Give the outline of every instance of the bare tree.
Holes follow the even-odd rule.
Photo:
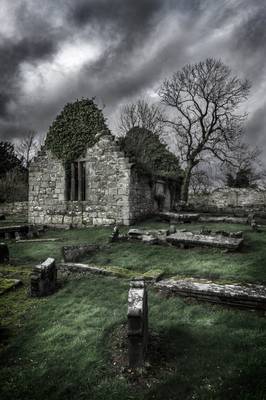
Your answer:
[[[180,156],[184,166],[184,177],[181,192],[181,200],[187,201],[189,187],[192,171],[198,164],[209,156],[213,156],[221,161],[228,160],[228,151],[234,147],[242,134],[242,127],[246,114],[237,112],[239,105],[247,98],[250,87],[249,83],[231,75],[231,70],[220,61],[211,58],[202,62],[191,65],[186,65],[182,70],[175,73],[171,78],[164,81],[159,91],[162,102],[171,108],[173,112],[165,121],[175,134],[177,138]]]
[[[131,128],[138,127],[145,128],[157,135],[161,136],[163,132],[163,128],[165,124],[163,122],[163,115],[161,110],[159,106],[155,104],[150,104],[145,100],[140,99],[136,103],[132,103],[124,105],[121,110],[120,115],[119,127],[122,134],[126,134]]]
[[[241,143],[231,156],[232,162],[225,162],[221,169],[222,177],[225,184],[232,187],[256,187],[259,182],[263,182],[266,176],[266,172],[261,160],[260,156],[262,152],[258,147],[252,148],[245,143]]]
[[[29,131],[28,133],[20,142],[16,147],[16,152],[22,163],[25,167],[27,169],[28,169],[30,162],[36,154],[41,144],[37,141],[36,136],[36,132],[34,131]]]
[[[211,183],[210,178],[206,170],[200,168],[199,169],[197,165],[193,170],[191,174],[190,187],[191,192],[195,195],[201,193],[207,193],[211,187]]]

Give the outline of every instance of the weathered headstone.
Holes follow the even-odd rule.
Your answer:
[[[119,230],[117,226],[115,226],[112,233],[110,238],[110,242],[113,242],[118,241],[119,237]]]
[[[79,260],[82,256],[94,254],[98,249],[99,251],[99,247],[100,246],[92,244],[88,245],[83,244],[85,245],[79,245],[63,246],[62,250],[63,258],[65,262],[74,262]]]
[[[32,230],[29,230],[28,234],[27,232],[27,238],[29,239],[33,239],[34,238],[34,234]]]
[[[17,240],[21,240],[22,238],[22,236],[20,232],[18,231],[19,232],[15,232],[15,239]]]
[[[131,281],[128,296],[128,346],[129,368],[140,368],[144,366],[146,351],[147,351],[148,333],[148,309],[147,292],[144,280],[138,280],[134,281]]]
[[[4,243],[0,243],[0,263],[8,263],[9,261],[9,251],[8,246]]]
[[[33,268],[32,274],[30,278],[30,295],[33,297],[40,297],[49,295],[55,292],[56,287],[57,271],[54,258],[47,258],[43,263],[34,267]]]

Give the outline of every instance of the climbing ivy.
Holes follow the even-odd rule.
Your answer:
[[[182,171],[180,167],[178,158],[165,147],[167,146],[159,140],[158,136],[145,128],[135,127],[128,131],[126,135],[120,139],[120,145],[130,159],[136,163],[138,169],[154,177],[178,180],[182,175]]]
[[[58,158],[64,161],[72,161],[84,154],[87,148],[92,146],[100,139],[95,136],[104,130],[107,134],[111,134],[108,129],[101,109],[98,108],[93,99],[82,99],[71,103],[66,104],[63,110],[56,118],[50,127],[48,131],[45,143],[46,147]]]

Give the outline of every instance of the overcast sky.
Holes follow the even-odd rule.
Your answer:
[[[161,81],[188,63],[198,62],[208,57],[220,58],[223,62],[231,67],[234,73],[243,78],[248,78],[252,84],[252,91],[246,106],[249,113],[247,124],[247,140],[263,148],[266,156],[266,137],[265,133],[266,119],[266,0],[41,0],[0,0],[0,140],[12,140],[23,135],[30,129],[44,134],[55,117],[62,109],[65,104],[78,98],[95,96],[99,106],[105,105],[105,114],[114,133],[117,111],[122,104],[133,101],[137,98],[144,96],[149,100],[156,101],[156,92]]]

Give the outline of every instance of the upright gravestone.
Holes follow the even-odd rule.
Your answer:
[[[147,293],[146,286],[144,280],[138,280],[134,281],[131,281],[128,296],[128,346],[129,368],[140,368],[144,366],[146,351],[147,351],[148,333],[148,308]]]
[[[0,263],[8,263],[9,261],[9,251],[8,246],[4,243],[0,243]]]
[[[54,293],[56,288],[57,271],[54,258],[47,258],[46,261],[39,265],[36,265],[33,269],[32,274],[30,278],[30,295],[33,297],[40,297],[49,295]]]

